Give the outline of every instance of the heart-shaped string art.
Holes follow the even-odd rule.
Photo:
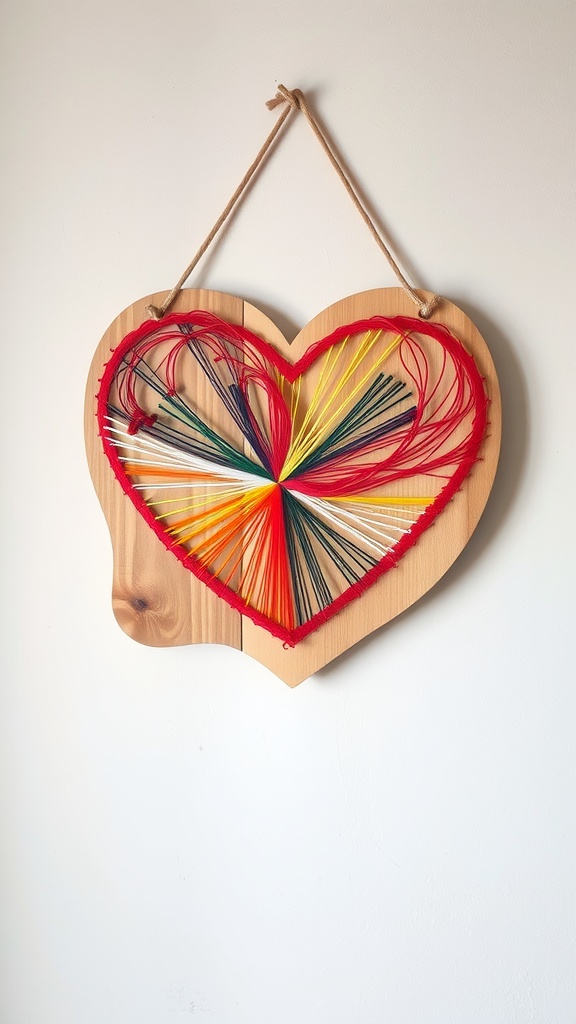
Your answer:
[[[499,430],[498,392],[490,355],[472,324],[452,304],[442,302],[443,325],[408,316],[409,303],[401,289],[381,289],[342,300],[313,320],[291,346],[265,316],[244,301],[213,292],[184,290],[175,303],[184,311],[141,323],[147,299],[128,309],[107,332],[95,357],[87,390],[86,435],[92,474],[111,528],[115,555],[114,610],[122,628],[144,643],[164,645],[210,641],[243,648],[292,685],[413,602],[444,573],[468,540],[487,498],[496,467]]]
[[[258,335],[203,310],[148,321],[121,342],[106,367],[98,397],[98,421],[105,452],[119,483],[158,538],[191,572],[235,609],[292,646],[319,627],[395,565],[452,498],[476,460],[486,425],[486,399],[482,380],[471,356],[446,328],[409,317],[374,317],[341,326],[317,343],[293,366]]]
[[[283,105],[283,112],[215,225],[172,291],[135,302],[108,329],[94,357],[87,387],[86,438],[90,469],[111,530],[114,552],[114,612],[123,629],[140,641],[158,646],[211,641],[244,649],[293,686],[414,602],[440,578],[465,545],[487,501],[497,464],[500,424],[498,384],[490,355],[478,332],[462,312],[439,296],[416,291],[404,276],[301,92],[280,87],[269,107]],[[372,290],[341,300],[312,320],[290,346],[269,319],[244,300],[217,292],[184,289],[183,284],[232,211],[292,112],[302,112],[402,287]]]

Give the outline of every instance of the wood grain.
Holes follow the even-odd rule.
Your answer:
[[[229,607],[191,573],[159,542],[119,485],[103,451],[97,432],[95,400],[104,364],[125,335],[148,317],[144,309],[150,302],[159,305],[167,295],[166,291],[141,299],[122,313],[108,329],[94,356],[87,384],[85,414],[86,449],[92,478],[110,529],[114,555],[112,606],[120,627],[138,642],[154,646],[171,646],[207,642],[224,644],[244,651],[293,687],[415,602],[443,576],[462,550],[478,522],[490,492],[498,462],[501,428],[500,396],[496,374],[488,348],[475,327],[460,309],[444,299],[431,320],[445,324],[471,352],[484,379],[489,400],[489,426],[478,461],[460,490],[431,527],[405,555],[395,569],[387,573],[363,595],[292,649]],[[265,338],[289,361],[296,362],[313,342],[331,333],[339,325],[375,315],[414,315],[414,306],[400,288],[375,289],[342,299],[314,318],[290,345],[266,315],[240,298],[213,291],[183,289],[170,311],[208,310]]]

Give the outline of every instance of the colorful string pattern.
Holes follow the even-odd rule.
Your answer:
[[[486,402],[483,385],[473,360],[446,328],[407,317],[375,317],[343,327],[310,348],[304,358],[292,367],[263,340],[206,312],[199,311],[147,322],[118,346],[105,370],[98,399],[98,418],[104,448],[120,484],[164,544],[194,573],[234,607],[293,646],[395,565],[452,497],[476,460],[486,425]]]

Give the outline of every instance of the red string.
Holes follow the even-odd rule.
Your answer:
[[[120,484],[156,535],[193,573],[233,607],[292,646],[341,609],[395,565],[437,517],[462,484],[478,456],[486,425],[487,402],[483,382],[471,356],[445,327],[409,317],[375,317],[345,325],[310,347],[303,357],[291,366],[272,346],[239,325],[229,324],[204,310],[146,322],[120,342],[105,369],[97,399],[98,424],[105,451]],[[377,565],[301,626],[296,626],[281,488],[274,486],[241,530],[241,537],[214,534],[207,551],[228,545],[227,572],[220,578],[211,571],[206,551],[197,557],[171,536],[140,492],[136,491],[106,431],[109,398],[113,389],[129,420],[129,434],[156,421],[139,403],[136,366],[161,345],[169,345],[168,352],[157,365],[156,372],[163,375],[169,393],[178,393],[178,359],[191,340],[204,347],[214,361],[224,360],[240,386],[253,432],[268,456],[276,479],[289,451],[292,429],[291,415],[273,371],[292,383],[330,348],[347,337],[375,329],[401,334],[400,360],[416,395],[416,415],[409,425],[362,447],[361,461],[355,452],[345,453],[284,483],[292,490],[320,498],[354,495],[417,475],[440,476],[447,483],[412,527]],[[430,339],[442,348],[440,367],[434,372],[417,336]],[[245,565],[246,547],[252,554]],[[238,582],[234,577],[245,564]],[[185,336],[177,328],[186,324]],[[258,413],[262,398],[264,413]]]

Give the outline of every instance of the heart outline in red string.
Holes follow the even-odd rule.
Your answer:
[[[185,325],[192,327],[198,322],[198,311],[187,313],[173,313],[158,321],[148,320],[125,337],[114,350],[104,369],[97,397],[96,413],[99,433],[105,454],[118,482],[144,520],[166,548],[197,578],[233,608],[291,647],[319,628],[395,566],[430,526],[458,491],[477,460],[487,425],[487,400],[483,380],[472,357],[445,326],[405,316],[385,317],[399,331],[405,333],[412,331],[448,346],[465,372],[474,397],[473,438],[470,457],[460,464],[440,492],[415,522],[411,528],[379,562],[333,600],[328,606],[294,629],[287,629],[250,605],[235,591],[207,569],[182,545],[174,542],[125,472],[115,446],[110,442],[105,429],[109,394],[125,357],[140,342],[152,335],[160,326]],[[302,357],[293,363],[288,362],[270,343],[244,328],[215,317],[221,331],[226,328],[241,334],[292,384],[300,377],[330,348],[346,337],[371,328],[377,318],[373,317],[342,325],[329,335],[310,345]]]

